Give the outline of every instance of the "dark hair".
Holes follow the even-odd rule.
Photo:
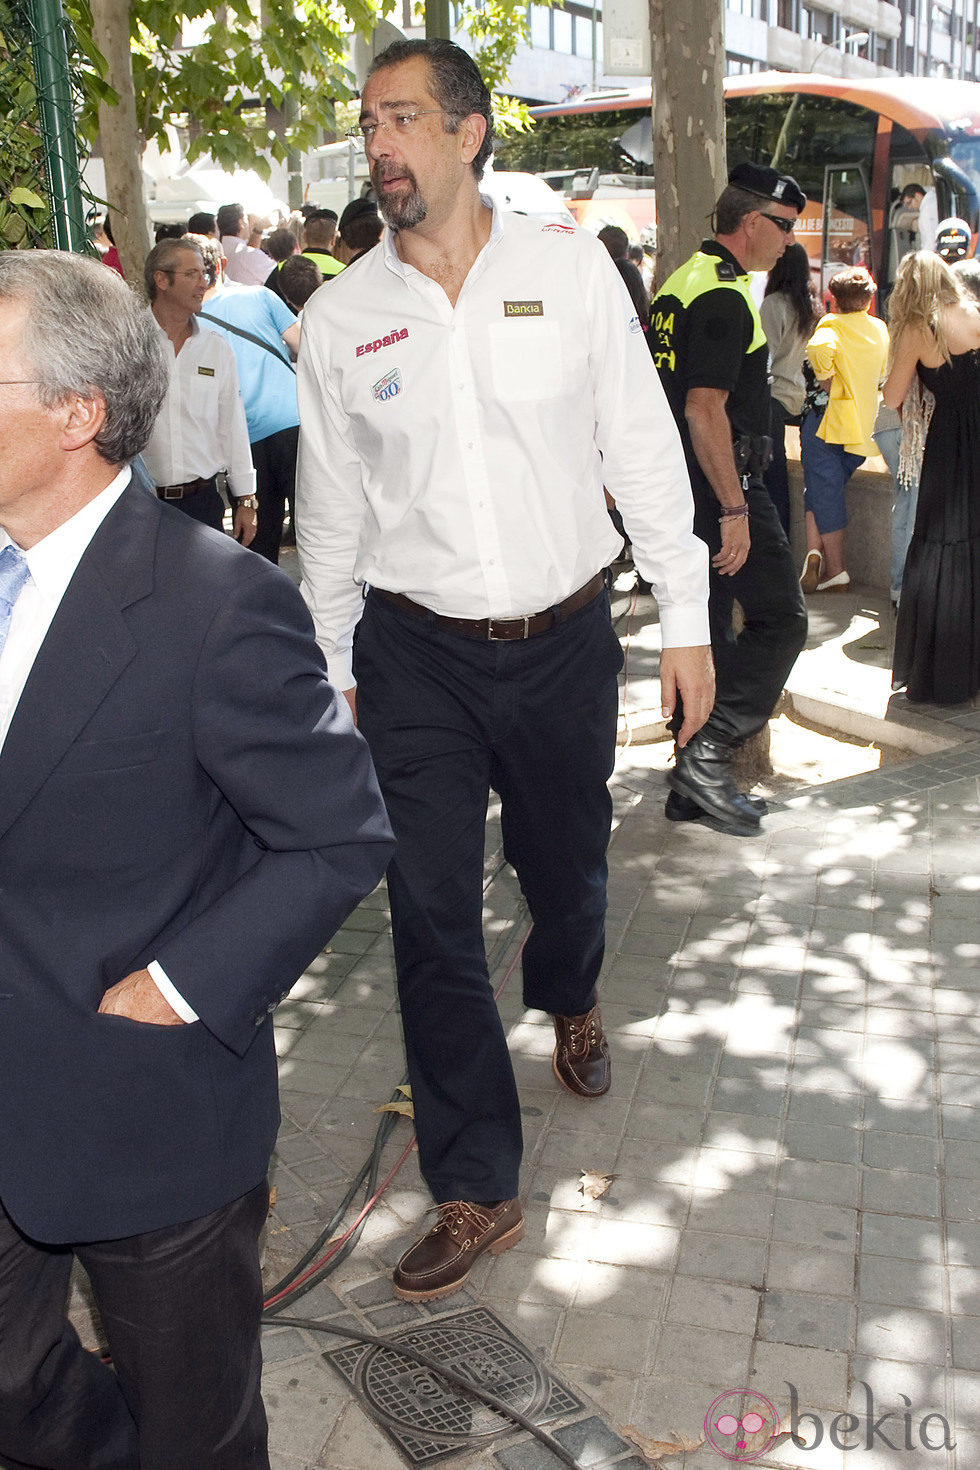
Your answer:
[[[218,240],[212,236],[196,234],[189,232],[182,237],[184,242],[197,248],[202,256],[208,289],[213,288],[218,282],[221,272],[222,248]]]
[[[786,296],[793,310],[800,335],[809,339],[817,319],[812,292],[810,262],[805,248],[797,242],[788,246],[769,274],[763,297],[779,293]]]
[[[974,258],[966,258],[957,261],[950,265],[950,269],[958,281],[973,300],[980,303],[980,261]]]
[[[628,259],[629,239],[626,233],[621,227],[614,225],[607,225],[598,231],[598,238],[606,248],[613,260]]]
[[[734,185],[727,185],[718,198],[715,208],[715,230],[718,235],[730,235],[737,231],[743,219],[753,212],[762,212],[764,206],[767,201],[758,195]]]
[[[344,225],[341,236],[345,244],[352,250],[362,252],[374,246],[380,239],[384,228],[382,220],[374,211],[357,214]]]
[[[836,273],[828,282],[827,289],[834,298],[839,311],[845,314],[863,310],[874,296],[876,289],[875,283],[869,272],[863,267],[856,266],[846,268]]]
[[[168,370],[161,332],[136,296],[115,273],[94,260],[63,251],[9,250],[0,252],[0,299],[24,303],[27,308],[20,340],[36,379],[39,402],[52,409],[76,394],[89,400],[97,395],[105,402],[105,420],[93,444],[110,466],[127,463],[145,447],[168,386]]]
[[[204,236],[213,236],[216,231],[216,219],[215,214],[203,211],[194,213],[188,221],[186,233]]]
[[[304,227],[304,236],[307,248],[315,248],[322,247],[329,250],[335,240],[337,231],[337,216],[331,212],[319,211],[309,215],[306,219]]]
[[[650,313],[650,300],[639,269],[635,264],[624,257],[619,258],[613,257],[613,264],[619,272],[629,293],[640,322],[646,326]]]
[[[278,283],[284,299],[297,311],[304,306],[309,298],[323,282],[323,276],[316,264],[309,256],[295,255],[284,261],[280,270]]]
[[[398,40],[374,58],[368,72],[368,78],[380,70],[420,56],[428,62],[431,92],[444,114],[444,130],[455,134],[464,118],[473,114],[483,116],[486,122],[486,133],[471,165],[477,181],[482,178],[484,167],[493,150],[493,129],[491,96],[472,57],[459,46],[447,39]]]
[[[179,239],[185,232],[183,227],[179,225],[166,223],[156,225],[154,236],[155,244],[158,244],[169,239]]]
[[[263,242],[263,250],[277,263],[283,262],[296,252],[298,242],[292,230],[287,227],[281,227],[272,231]]]
[[[242,204],[235,203],[220,206],[217,212],[216,223],[219,235],[223,237],[237,234],[241,222],[246,215]]]
[[[156,299],[157,291],[154,276],[156,272],[174,273],[179,252],[192,252],[204,263],[202,252],[197,244],[184,238],[166,238],[155,245],[146,258],[144,265],[144,284],[147,300],[152,303]]]

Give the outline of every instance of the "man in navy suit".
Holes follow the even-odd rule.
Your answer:
[[[129,462],[144,445],[168,381],[157,331],[120,279],[93,262],[54,252],[1,252],[0,257],[0,1303],[0,1463],[8,1470],[229,1470],[268,1466],[258,1343],[262,1292],[256,1243],[267,1211],[266,1171],[279,1117],[271,1013],[352,908],[379,880],[390,852],[390,833],[365,746],[327,680],[300,595],[277,569],[130,484]],[[82,1349],[64,1311],[72,1258],[86,1266],[103,1319],[115,1372]]]

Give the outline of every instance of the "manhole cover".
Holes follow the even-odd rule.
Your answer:
[[[380,1346],[355,1344],[323,1354],[359,1397],[365,1409],[414,1465],[426,1464],[456,1453],[513,1428],[513,1422],[428,1369]],[[535,1359],[534,1355],[486,1308],[475,1308],[402,1330],[385,1339],[393,1346],[403,1343],[440,1361],[540,1424],[581,1409],[582,1402]]]

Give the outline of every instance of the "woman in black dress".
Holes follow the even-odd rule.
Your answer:
[[[952,271],[932,252],[916,252],[903,259],[889,303],[893,363],[883,391],[886,405],[900,409],[915,375],[936,399],[925,439],[917,511],[902,584],[893,663],[893,688],[906,687],[909,700],[947,705],[969,701],[980,689],[980,309],[964,295]],[[903,422],[904,436],[915,438],[916,423]]]

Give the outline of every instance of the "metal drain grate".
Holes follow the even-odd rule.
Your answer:
[[[470,1449],[515,1427],[509,1420],[424,1367],[377,1346],[353,1344],[322,1355],[350,1385],[369,1415],[414,1465],[424,1465]],[[582,1402],[534,1358],[533,1354],[489,1310],[477,1307],[402,1330],[386,1339],[394,1346],[402,1342],[443,1362],[541,1425],[582,1408]]]

